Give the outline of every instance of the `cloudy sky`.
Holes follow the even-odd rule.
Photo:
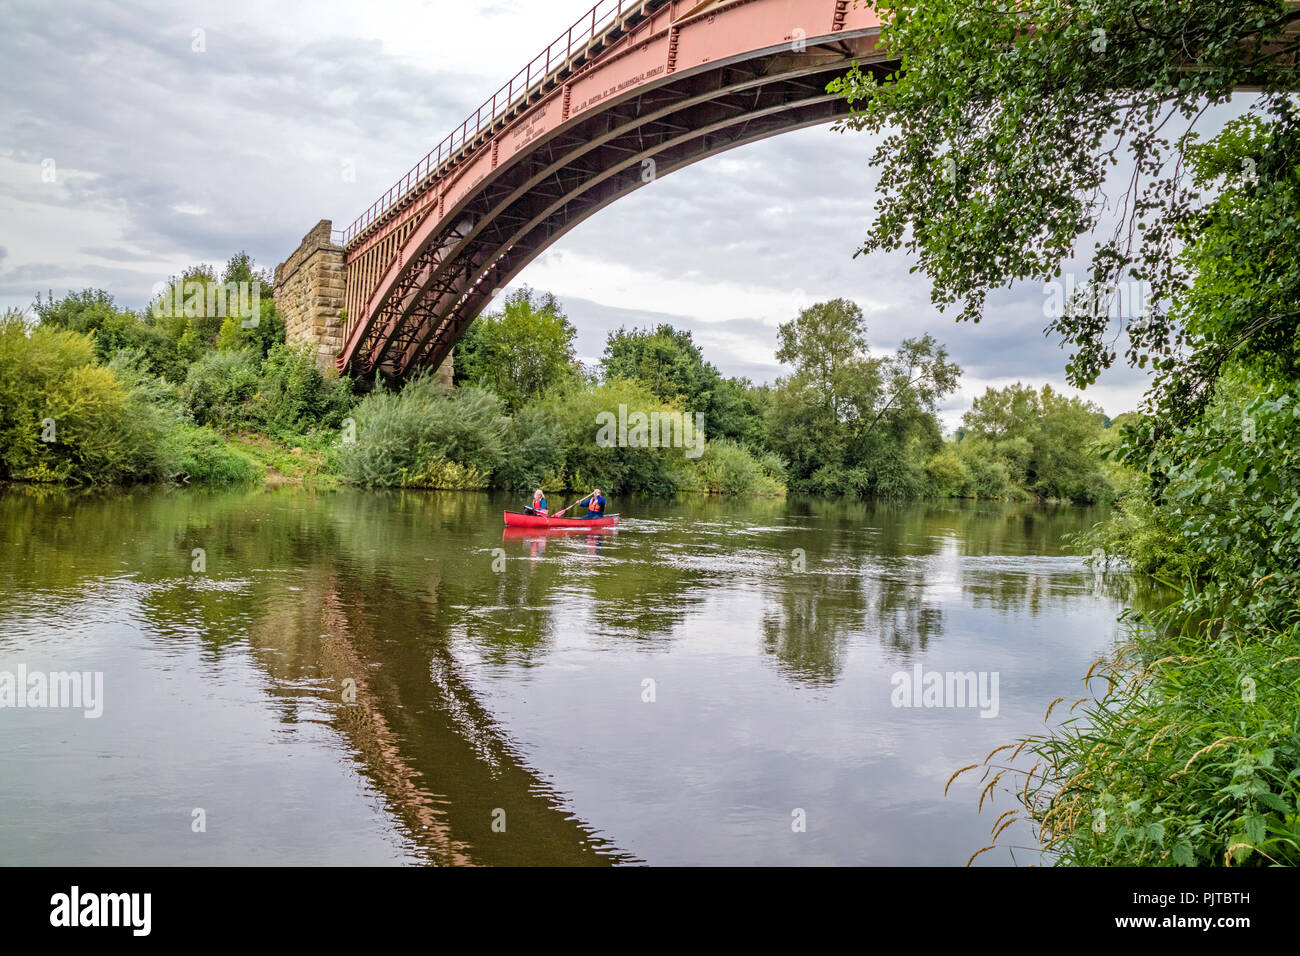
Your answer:
[[[0,0],[0,285],[0,307],[27,307],[38,291],[103,287],[125,305],[143,306],[153,285],[197,262],[219,263],[243,249],[269,269],[287,257],[318,219],[343,228],[553,37],[590,7],[592,0],[467,0],[136,2]],[[943,411],[949,426],[985,387],[1019,381],[1063,385],[1064,353],[1043,335],[1045,293],[1041,284],[1015,289],[993,298],[989,321],[963,326],[932,308],[929,285],[902,255],[853,258],[872,216],[871,140],[825,128],[797,132],[736,150],[660,179],[584,222],[531,265],[517,281],[556,293],[580,332],[579,355],[591,361],[611,328],[667,321],[690,330],[721,371],[767,382],[783,372],[774,359],[777,326],[814,301],[849,296],[864,307],[873,349],[892,349],[905,337],[933,331],[965,370],[962,387]],[[1113,415],[1135,406],[1143,379],[1119,369],[1086,395]]]

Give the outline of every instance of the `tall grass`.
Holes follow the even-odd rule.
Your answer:
[[[993,829],[993,846],[1015,819],[1028,819],[1041,843],[1060,865],[1141,865],[1212,866],[1300,864],[1300,624],[1279,628],[1190,619],[1179,608],[1190,606],[1184,601],[1150,618],[1129,613],[1130,641],[1091,668],[1085,681],[1089,694],[1071,703],[1060,698],[1049,707],[1045,722],[1059,706],[1066,715],[1055,728],[997,749],[984,761],[985,795],[1000,787],[1013,792],[1021,808],[1000,815]]]

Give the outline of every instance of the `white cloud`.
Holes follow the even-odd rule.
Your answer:
[[[798,302],[807,297],[803,291],[755,282],[746,284],[718,278],[697,270],[674,277],[609,257],[608,249],[603,256],[590,249],[570,249],[561,245],[545,253],[521,274],[520,281],[555,293],[558,297],[579,296],[613,306],[653,303],[653,310],[689,316],[701,325],[742,318],[754,318],[773,327],[790,318]]]

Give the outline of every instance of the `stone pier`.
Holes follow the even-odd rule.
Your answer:
[[[335,371],[335,361],[343,345],[344,301],[346,286],[345,250],[331,242],[331,220],[321,220],[306,236],[297,250],[275,270],[273,295],[275,303],[286,323],[286,338],[291,343],[307,343],[315,348],[318,368]]]
[[[322,219],[304,238],[297,250],[275,269],[273,295],[276,306],[286,321],[286,338],[291,343],[307,343],[315,349],[318,368],[336,375],[336,360],[343,346],[347,276],[345,250],[331,241],[332,221]],[[452,359],[449,355],[436,374],[445,391],[449,393],[452,387]]]

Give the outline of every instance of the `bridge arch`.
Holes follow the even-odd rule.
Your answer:
[[[534,81],[529,67],[517,91],[512,83],[499,106],[495,96],[485,122],[482,111],[429,156],[344,233],[347,320],[337,367],[355,374],[383,373],[399,378],[440,363],[492,297],[550,245],[599,210],[660,177],[718,153],[788,131],[831,122],[847,113],[844,101],[825,93],[827,83],[855,63],[884,74],[894,68],[874,51],[880,28],[874,12],[841,0],[643,0],[603,0],[592,12],[589,32],[575,50],[572,30],[544,52],[548,68],[557,44],[569,54]]]

